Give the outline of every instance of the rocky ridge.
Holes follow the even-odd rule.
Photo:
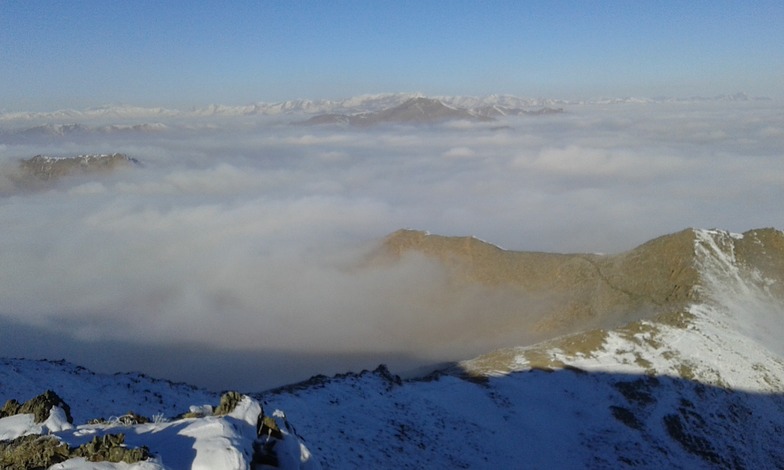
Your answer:
[[[121,153],[111,154],[86,154],[73,157],[55,157],[43,155],[39,155],[19,161],[22,178],[33,178],[43,181],[51,181],[66,176],[77,174],[84,174],[106,172],[141,164],[138,160]]]
[[[659,281],[653,285],[651,278],[641,285],[632,283],[633,274],[627,270],[607,275],[608,280],[626,276],[626,295],[646,293],[648,314],[611,328],[592,328],[556,337],[535,345],[498,350],[461,363],[458,369],[471,376],[485,376],[538,368],[551,369],[569,366],[592,371],[596,368],[640,372],[650,375],[669,375],[719,386],[773,392],[784,391],[784,352],[770,332],[778,330],[784,302],[784,233],[774,229],[751,230],[743,234],[689,229],[674,235],[655,240],[624,254],[608,257],[610,265],[623,266],[618,260],[633,260],[637,266],[659,274]],[[660,249],[674,244],[681,247],[680,255],[671,258],[672,251]],[[656,246],[655,257],[644,257],[645,250]]]
[[[114,153],[110,154],[84,154],[71,157],[63,157],[43,155],[38,155],[25,159],[21,159],[16,167],[7,166],[0,166],[0,194],[6,193],[11,194],[21,191],[33,191],[44,190],[61,181],[68,178],[93,178],[140,166],[141,162],[137,159],[121,153]]]

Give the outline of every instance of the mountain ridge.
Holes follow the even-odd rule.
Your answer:
[[[187,109],[179,109],[160,107],[147,107],[124,104],[103,106],[84,109],[66,109],[51,111],[0,111],[0,122],[47,120],[56,120],[72,122],[76,120],[111,119],[124,120],[142,118],[198,118],[222,116],[226,117],[249,116],[276,116],[292,114],[346,114],[378,111],[397,106],[410,99],[427,96],[422,93],[402,92],[359,95],[343,99],[297,99],[272,102],[259,102],[243,105],[229,105],[215,104]],[[493,94],[482,96],[459,96],[433,95],[429,98],[440,100],[451,107],[491,109],[494,105],[500,108],[530,110],[551,108],[555,109],[566,106],[595,105],[715,102],[739,103],[751,101],[773,101],[767,97],[750,96],[744,93],[736,93],[704,97],[698,96],[685,98],[667,97],[642,98],[638,97],[606,97],[586,99],[530,98],[511,95]]]
[[[446,290],[480,284],[488,289],[550,289],[562,296],[574,289],[573,297],[549,305],[557,315],[572,320],[572,331],[563,334],[550,324],[548,338],[528,345],[497,349],[426,376],[404,380],[382,366],[373,371],[316,377],[297,384],[251,395],[265,409],[279,409],[291,434],[307,443],[308,455],[326,468],[508,468],[519,466],[522,455],[532,467],[549,468],[779,468],[784,456],[784,349],[781,345],[784,286],[784,233],[774,228],[756,229],[741,233],[691,228],[656,238],[624,252],[610,255],[511,252],[473,237],[446,237],[405,229],[389,235],[358,269],[383,267],[422,256],[444,265],[449,280]],[[69,383],[83,394],[70,408],[78,411],[78,402],[102,393],[103,406],[113,410],[127,405],[153,412],[156,403],[133,391],[116,395],[120,404],[106,400],[128,384],[160,394],[163,400],[209,400],[216,395],[178,387],[137,375],[105,378],[65,363],[0,360],[0,399],[31,397],[36,387]],[[591,298],[591,315],[568,316],[569,308]],[[595,328],[591,321],[620,305],[621,314]],[[161,461],[121,468],[169,468]],[[164,444],[145,440],[153,454]],[[248,442],[235,440],[236,449],[250,449]],[[639,307],[645,312],[629,315],[626,309]],[[71,430],[53,432],[66,437]]]
[[[367,112],[356,114],[321,114],[300,122],[292,123],[302,125],[322,125],[329,124],[348,125],[356,127],[369,127],[386,123],[405,124],[415,124],[436,123],[451,120],[463,120],[480,122],[491,121],[496,119],[471,110],[449,106],[440,100],[423,97],[414,97],[396,106],[373,112]]]
[[[615,255],[577,254],[507,251],[472,237],[444,237],[404,229],[385,238],[372,263],[391,262],[415,251],[443,263],[450,279],[450,288],[456,291],[469,284],[478,284],[493,289],[504,289],[518,294],[523,303],[531,295],[542,301],[534,309],[538,321],[530,326],[536,331],[551,334],[564,332],[581,324],[587,327],[598,320],[599,313],[616,317],[614,322],[623,322],[647,310],[678,309],[694,297],[695,272],[689,261],[688,252],[691,248],[690,228],[672,235],[657,238],[624,253]]]

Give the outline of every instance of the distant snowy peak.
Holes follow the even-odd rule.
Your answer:
[[[23,125],[16,128],[6,129],[0,128],[0,144],[22,144],[39,141],[43,139],[69,141],[78,141],[97,136],[106,137],[143,136],[157,134],[161,134],[170,130],[168,125],[158,122],[153,122],[133,124],[108,124],[96,126],[78,123],[60,124],[50,123],[26,127],[23,121]],[[78,117],[68,118],[69,121],[79,121]]]
[[[17,133],[23,136],[30,136],[34,137],[41,136],[63,136],[75,134],[83,134],[90,131],[89,127],[79,124],[73,124],[59,125],[45,124],[47,125],[37,126],[21,130]]]
[[[494,118],[465,109],[450,106],[437,99],[422,97],[413,97],[398,105],[375,112],[368,112],[356,114],[336,114],[332,113],[313,117],[297,124],[309,125],[326,124],[346,124],[357,127],[368,127],[383,124],[421,124],[442,122],[452,120],[485,121],[493,120]]]
[[[129,124],[116,124],[97,126],[89,126],[77,123],[69,124],[46,124],[18,129],[4,132],[6,139],[17,140],[31,139],[43,137],[74,137],[87,136],[96,134],[109,135],[134,134],[146,134],[163,132],[169,129],[167,125],[157,122],[151,123]]]
[[[89,120],[104,120],[131,119],[144,118],[149,119],[169,117],[173,117],[181,114],[181,112],[176,110],[159,107],[147,107],[123,105],[108,105],[103,107],[91,108],[81,110],[69,109],[45,112],[10,112],[0,114],[0,121],[30,121],[43,120],[58,121]]]

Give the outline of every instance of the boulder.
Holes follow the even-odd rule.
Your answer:
[[[52,408],[56,406],[62,408],[65,413],[68,422],[72,424],[73,420],[70,412],[70,408],[54,391],[49,390],[22,404],[13,399],[7,401],[0,411],[0,417],[5,417],[20,414],[33,414],[35,423],[42,423],[48,419]]]

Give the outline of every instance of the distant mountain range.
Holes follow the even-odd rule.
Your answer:
[[[47,112],[0,112],[0,122],[50,121],[63,122],[74,122],[88,120],[101,120],[105,121],[137,119],[165,120],[175,118],[187,118],[259,116],[276,116],[305,115],[374,113],[399,106],[412,99],[425,98],[439,101],[449,107],[476,110],[486,109],[490,112],[507,109],[533,111],[540,108],[552,108],[596,104],[650,103],[673,102],[704,102],[708,101],[727,102],[762,101],[771,100],[766,97],[755,97],[742,93],[704,97],[675,98],[669,97],[642,98],[634,97],[610,98],[599,98],[584,100],[575,100],[540,98],[524,98],[508,95],[489,95],[480,97],[464,96],[426,96],[419,93],[384,93],[357,96],[341,100],[319,100],[299,99],[271,103],[261,102],[240,106],[214,105],[186,110],[169,109],[160,107],[144,107],[125,105],[115,105],[79,110],[70,109]]]
[[[472,237],[444,237],[406,229],[389,235],[367,261],[367,266],[393,265],[415,255],[441,263],[450,280],[447,295],[478,287],[519,295],[518,313],[496,327],[514,332],[531,308],[543,310],[532,326],[550,337],[531,345],[496,350],[416,378],[403,380],[382,366],[373,371],[324,376],[272,390],[235,396],[235,412],[202,404],[217,402],[219,395],[137,374],[100,375],[65,362],[0,360],[0,400],[28,400],[52,387],[72,409],[73,423],[65,423],[66,408],[59,403],[38,423],[26,403],[8,403],[0,414],[0,442],[17,452],[29,442],[16,439],[21,435],[49,434],[75,452],[92,437],[123,433],[130,444],[147,446],[147,461],[99,468],[168,469],[213,464],[211,468],[244,469],[273,432],[258,423],[279,427],[276,461],[249,468],[443,468],[733,468],[778,469],[784,461],[784,325],[784,233],[775,229],[758,229],[739,234],[724,231],[689,229],[654,239],[630,251],[615,255],[510,252]],[[494,323],[492,305],[485,305],[474,321],[459,320],[463,331],[480,335],[485,322]],[[134,416],[127,411],[156,416],[152,423],[112,420],[86,424],[84,419],[100,416]],[[94,468],[82,458],[70,458],[58,468]],[[441,317],[444,336],[458,319]],[[192,415],[171,415],[189,405]]]
[[[496,117],[511,115],[538,115],[551,114],[563,112],[563,108],[543,108],[530,111],[525,109],[494,105],[485,105],[473,108],[465,108],[448,105],[439,99],[416,97],[408,100],[396,106],[373,112],[365,112],[353,114],[337,114],[333,113],[321,114],[294,124],[307,125],[346,125],[358,127],[368,127],[386,123],[405,124],[419,124],[434,123],[452,120],[479,121],[494,121]]]
[[[64,124],[46,124],[12,129],[0,130],[0,143],[9,143],[14,144],[32,142],[44,138],[62,138],[77,139],[100,136],[122,136],[145,135],[160,133],[170,130],[170,127],[162,123],[146,123],[129,125],[119,124],[92,126],[78,123]]]
[[[408,124],[415,125],[457,120],[480,122],[493,121],[500,117],[529,115],[537,116],[562,113],[564,108],[544,107],[530,107],[530,102],[508,99],[481,101],[474,101],[466,99],[453,100],[456,104],[448,104],[440,99],[415,96],[398,103],[405,95],[394,95],[395,99],[370,99],[343,103],[334,107],[346,112],[335,112],[317,113],[308,119],[291,122],[297,125],[344,125],[356,127],[369,127],[382,124]],[[172,128],[162,123],[156,123],[90,126],[78,123],[66,124],[46,124],[4,131],[0,130],[0,142],[15,143],[50,137],[64,137],[75,138],[102,135],[138,135],[164,132]],[[307,110],[308,114],[320,108],[330,108],[326,106],[310,106],[304,101],[298,109],[295,105],[276,108],[287,114],[300,115]],[[215,115],[227,116],[231,114],[229,110],[214,108]],[[267,114],[254,107],[254,111],[242,114]],[[76,119],[77,115],[69,114],[68,119]],[[201,110],[192,114],[201,116]],[[387,105],[381,109],[367,110]],[[349,110],[346,106],[355,106]]]

